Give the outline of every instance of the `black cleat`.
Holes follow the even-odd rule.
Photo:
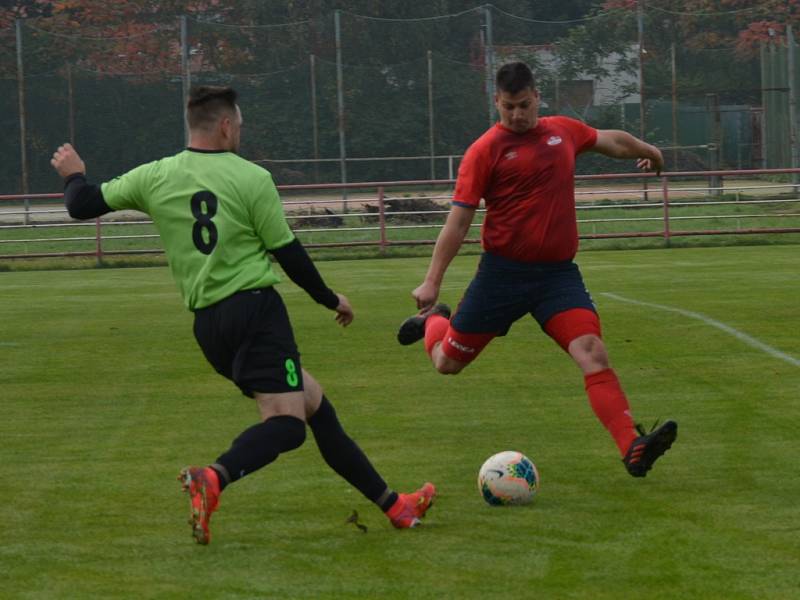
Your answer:
[[[406,319],[401,325],[398,331],[397,336],[398,342],[402,345],[409,345],[423,338],[425,334],[425,323],[428,317],[432,315],[440,315],[449,319],[451,314],[451,309],[445,304],[437,304],[426,313],[421,315],[415,315]]]
[[[671,446],[677,437],[677,423],[673,421],[668,421],[656,429],[655,424],[650,433],[645,434],[644,430],[640,424],[635,427],[641,435],[632,442],[623,460],[626,469],[633,477],[644,477],[658,458],[664,454]]]

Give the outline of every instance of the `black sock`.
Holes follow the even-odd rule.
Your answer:
[[[390,491],[385,500],[377,502],[379,506],[383,512],[388,512],[390,508],[394,505],[398,498],[398,494],[394,491]]]
[[[216,473],[218,480],[220,492],[223,491],[229,482],[229,476],[227,473],[227,469],[221,465],[217,464],[214,464],[209,467]]]
[[[374,468],[362,450],[344,431],[331,404],[323,394],[321,403],[318,409],[308,422],[324,460],[333,470],[361,492],[365,497],[379,506],[384,512],[392,506],[397,498],[397,494],[388,488],[385,482]]]
[[[305,425],[302,420],[292,416],[281,415],[269,418],[263,422],[248,428],[237,437],[229,450],[216,459],[216,463],[224,468],[229,478],[225,484],[234,482],[242,477],[259,469],[273,461],[282,453],[298,448],[304,442],[306,434]],[[225,477],[220,477],[221,483]]]

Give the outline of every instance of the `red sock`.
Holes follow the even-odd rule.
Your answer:
[[[597,417],[613,437],[623,457],[637,435],[627,399],[613,370],[609,368],[602,371],[584,376],[585,388],[592,408]]]
[[[449,326],[449,320],[440,314],[436,314],[428,317],[425,322],[425,334],[424,343],[426,352],[431,355],[434,345],[439,342],[444,338]]]

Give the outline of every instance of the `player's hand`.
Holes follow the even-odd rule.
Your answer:
[[[415,300],[418,309],[420,309],[421,313],[426,311],[433,307],[439,295],[439,286],[425,280],[422,284],[412,291],[412,296]]]
[[[336,294],[339,299],[339,304],[334,311],[337,313],[335,318],[338,324],[344,327],[348,326],[353,321],[354,315],[353,310],[348,299],[343,295],[338,293]]]
[[[86,169],[85,164],[71,144],[65,143],[57,148],[51,160],[51,164],[61,177],[65,178],[72,174],[79,173],[86,174]]]
[[[640,158],[637,162],[637,168],[644,170],[651,170],[655,171],[657,175],[660,175],[664,165],[663,155],[659,149],[653,146],[651,146],[652,153],[650,158]]]

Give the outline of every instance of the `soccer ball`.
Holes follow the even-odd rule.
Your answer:
[[[480,468],[478,479],[478,488],[484,500],[491,505],[520,505],[530,503],[538,491],[540,481],[538,472],[533,462],[525,455],[516,451],[505,451],[496,454],[487,459]]]

